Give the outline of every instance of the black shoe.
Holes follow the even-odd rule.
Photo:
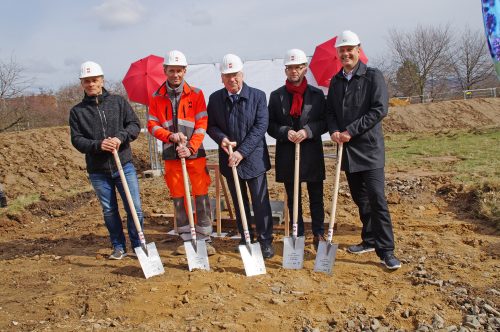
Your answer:
[[[0,197],[0,207],[7,207],[7,200],[5,196],[1,196],[3,197]]]
[[[401,266],[401,262],[395,257],[393,253],[388,253],[390,254],[386,254],[381,260],[381,263],[386,266],[387,269],[394,270],[399,269]]]
[[[274,255],[274,249],[272,245],[273,244],[262,244],[261,242],[261,249],[263,258],[266,259],[272,258]]]
[[[322,241],[326,241],[326,240],[322,234],[316,234],[318,235],[314,235],[313,242],[314,247],[316,251],[318,250],[319,242]]]
[[[350,253],[357,254],[361,254],[369,252],[375,251],[375,248],[371,245],[364,243],[366,242],[361,242],[361,243],[357,245],[353,245],[348,247],[347,250]]]

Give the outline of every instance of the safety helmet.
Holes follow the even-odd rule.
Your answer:
[[[185,55],[181,52],[177,50],[173,50],[169,52],[168,53],[164,59],[164,65],[169,65],[182,66],[186,67],[187,63]]]
[[[231,54],[226,54],[223,58],[221,63],[220,66],[220,70],[222,74],[236,73],[243,70],[243,64],[241,59],[237,55]]]
[[[336,48],[343,46],[356,46],[360,44],[360,42],[359,38],[356,33],[353,32],[349,30],[345,30],[339,36],[338,35],[336,40],[335,47]]]
[[[101,66],[98,64],[94,62],[90,61],[86,61],[81,65],[80,78],[92,77],[99,76],[103,76],[103,72]]]
[[[308,62],[306,54],[301,50],[299,49],[291,49],[286,52],[284,59],[284,64],[285,66],[292,65],[298,65],[303,64]]]

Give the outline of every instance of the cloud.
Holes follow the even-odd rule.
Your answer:
[[[46,59],[30,58],[25,60],[25,67],[26,71],[31,73],[38,74],[47,74],[52,73],[57,71],[57,68]]]
[[[197,10],[195,10],[187,16],[186,21],[194,26],[204,26],[209,25],[212,23],[212,19],[210,15],[207,11]]]
[[[117,29],[123,27],[125,27],[139,23],[143,18],[146,12],[146,10],[138,0],[104,0],[101,5],[94,7],[94,11],[100,21],[100,27],[103,29]]]

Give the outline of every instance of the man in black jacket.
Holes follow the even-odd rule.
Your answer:
[[[375,250],[381,261],[388,269],[398,269],[401,265],[400,261],[394,256],[394,238],[392,224],[385,197],[384,188],[385,177],[384,173],[385,157],[384,140],[381,121],[388,114],[388,92],[382,73],[378,70],[367,66],[359,60],[360,50],[360,42],[357,34],[347,30],[337,37],[335,46],[343,68],[331,79],[327,100],[327,118],[331,139],[337,143],[343,143],[344,155],[342,162],[342,168],[345,172],[353,199],[358,207],[363,227],[361,236],[363,241],[359,244],[348,247],[347,252],[359,254]]]
[[[102,69],[97,63],[89,61],[82,64],[80,78],[84,93],[83,101],[71,108],[69,121],[71,132],[71,141],[74,147],[85,155],[87,170],[91,182],[102,206],[105,224],[108,229],[113,250],[108,259],[121,259],[126,256],[126,247],[121,218],[119,212],[116,191],[117,190],[122,198],[127,214],[127,225],[129,237],[133,248],[140,246],[140,241],[132,217],[117,167],[112,152],[116,149],[118,151],[139,221],[143,224],[143,216],[139,194],[139,187],[135,168],[132,162],[132,154],[130,146],[130,142],[136,139],[140,132],[140,124],[139,120],[129,104],[123,97],[109,94],[103,86],[104,82]]]
[[[304,52],[298,49],[292,49],[286,52],[284,61],[287,80],[285,85],[271,93],[269,104],[269,121],[268,134],[276,139],[276,155],[275,159],[276,181],[284,183],[287,194],[289,213],[293,216],[294,168],[295,144],[301,144],[300,159],[299,181],[307,183],[310,210],[312,222],[313,242],[316,249],[324,233],[323,181],[325,177],[325,165],[321,135],[326,131],[325,110],[325,96],[321,90],[308,84],[305,75],[307,71],[307,58]],[[300,190],[299,188],[298,219],[298,236],[304,236],[304,226]]]

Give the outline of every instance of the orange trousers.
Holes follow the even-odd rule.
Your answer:
[[[206,165],[206,158],[204,157],[193,159],[186,159],[186,166],[191,186],[191,196],[208,195],[208,189],[211,182],[208,169]],[[165,160],[165,173],[164,178],[170,192],[171,198],[180,198],[185,196],[182,168],[180,160]]]

